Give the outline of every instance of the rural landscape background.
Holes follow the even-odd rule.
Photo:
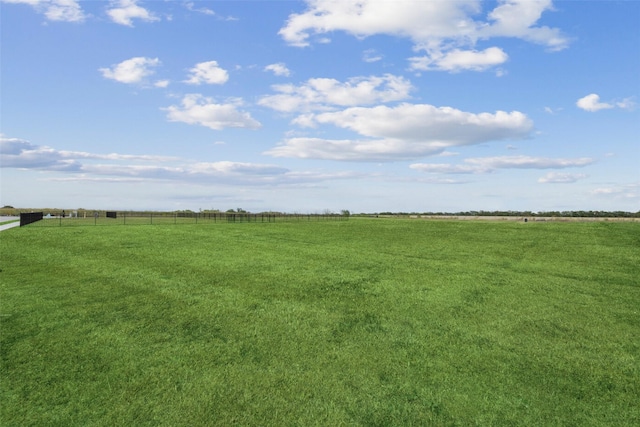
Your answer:
[[[637,106],[640,84],[640,1],[465,0],[307,0],[303,1],[133,0],[0,0],[2,120],[0,126],[0,422],[1,426],[639,426],[640,411],[640,117]]]

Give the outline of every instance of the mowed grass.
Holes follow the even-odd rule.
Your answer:
[[[533,223],[354,219],[340,222],[120,226],[116,227],[25,227],[0,234],[1,405],[0,426],[58,426],[339,425],[520,425],[633,426],[640,424],[640,223]]]

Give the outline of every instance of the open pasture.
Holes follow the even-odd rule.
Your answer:
[[[416,221],[355,219],[331,222],[239,223],[118,227],[21,227],[0,235],[0,426],[82,425],[222,425],[575,425],[632,426],[640,422],[640,223],[547,223]]]

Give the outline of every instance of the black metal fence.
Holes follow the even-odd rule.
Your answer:
[[[21,213],[20,216],[20,227],[39,221],[43,219],[44,213],[42,212],[33,212],[29,213]]]
[[[294,214],[272,213],[252,213],[206,212],[202,213],[184,212],[127,212],[104,211],[100,212],[87,212],[82,215],[58,216],[47,215],[34,226],[73,226],[106,225],[131,225],[192,224],[235,223],[260,223],[318,221],[343,221],[348,220],[349,216],[340,214]]]

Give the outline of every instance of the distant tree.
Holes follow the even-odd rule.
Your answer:
[[[345,209],[346,210],[341,210],[341,215],[347,217],[349,217],[351,215],[350,211]]]

